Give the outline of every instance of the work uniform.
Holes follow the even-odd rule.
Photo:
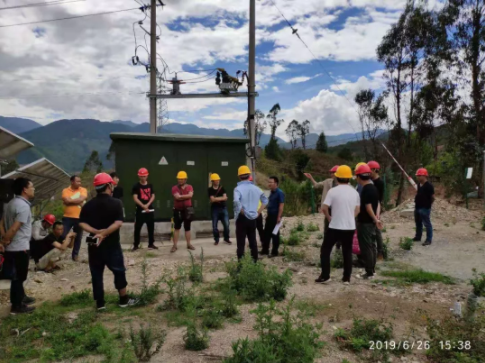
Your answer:
[[[279,213],[279,209],[280,205],[285,203],[285,194],[278,188],[270,193],[267,209],[267,214],[264,232],[264,238],[263,245],[262,254],[269,254],[270,243],[272,239],[272,249],[271,256],[278,256],[278,251],[280,243],[280,231],[275,236],[273,233],[275,226],[276,226]]]
[[[264,234],[264,226],[263,215],[262,213],[257,217],[256,222],[256,226],[257,230],[260,240],[261,245],[263,246]],[[259,202],[258,207],[258,211],[261,206],[261,202]],[[263,192],[259,187],[258,189],[263,193]]]
[[[192,199],[182,200],[176,200],[174,197],[174,210],[173,208],[174,228],[175,230],[179,230],[184,226],[185,233],[191,231],[191,224],[193,217]],[[194,192],[193,188],[190,184],[186,184],[182,187],[176,184],[172,189],[172,194],[173,196],[178,193],[181,196],[188,195]]]
[[[10,298],[12,309],[20,308],[25,295],[23,284],[26,280],[28,275],[30,241],[32,234],[32,226],[31,203],[26,199],[21,196],[16,196],[7,204],[4,216],[5,230],[8,231],[15,222],[20,222],[21,226],[13,238],[10,244],[5,248],[3,274],[4,278],[11,279]]]
[[[144,224],[146,224],[148,233],[149,242],[149,246],[153,246],[155,241],[154,236],[154,212],[146,212],[138,205],[136,205],[136,213],[134,231],[134,247],[138,248],[140,244],[140,238],[141,230]],[[145,204],[149,202],[151,198],[155,193],[154,189],[152,184],[148,183],[144,185],[139,182],[133,186],[132,191],[132,195],[137,195],[139,201]],[[152,204],[148,205],[148,209],[152,210]]]
[[[64,213],[62,221],[64,229],[63,238],[72,230],[76,235],[76,236],[72,253],[72,257],[73,259],[78,256],[81,245],[81,243],[83,232],[79,225],[79,217],[81,212],[82,206],[80,205],[65,205],[64,208]],[[87,198],[88,194],[87,189],[80,187],[74,190],[70,186],[62,191],[62,198],[76,199],[82,196]]]
[[[379,197],[379,202],[381,206],[381,210],[380,214],[382,215],[383,211],[383,207],[384,191],[385,187],[384,183],[380,177],[378,177],[378,178],[372,181],[377,189]],[[377,229],[376,230],[376,235],[377,253],[378,255],[382,255],[383,251],[383,241],[382,234],[381,230]]]
[[[104,292],[103,275],[105,267],[111,270],[114,275],[114,285],[117,290],[124,289],[127,285],[123,253],[120,242],[120,232],[117,230],[103,240],[99,246],[93,245],[88,246],[89,265],[92,277],[93,296],[98,305],[104,305]],[[80,222],[88,225],[97,230],[103,230],[108,228],[117,221],[123,221],[123,212],[122,203],[118,200],[113,198],[107,194],[98,194],[95,198],[89,201],[82,210],[80,217]]]
[[[328,192],[324,204],[332,208],[332,219],[329,224],[329,228],[325,234],[323,243],[321,247],[321,256],[322,279],[327,281],[330,277],[330,258],[333,247],[336,243],[340,243],[342,247],[344,266],[343,280],[349,283],[352,271],[352,249],[353,237],[356,228],[355,213],[356,207],[360,205],[360,199],[358,194],[349,184],[344,185],[339,185]]]
[[[377,227],[372,218],[366,210],[366,205],[371,204],[375,215],[376,214],[379,202],[379,197],[377,188],[372,184],[368,184],[363,186],[360,198],[360,212],[357,218],[357,231],[362,260],[364,261],[367,276],[373,276],[375,271],[375,267],[377,259],[376,235]]]
[[[258,205],[260,201],[264,205],[268,205],[268,199],[261,190],[250,181],[240,181],[234,191],[234,213],[236,220],[237,255],[239,260],[244,256],[245,250],[245,242],[247,237],[248,239],[252,257],[254,261],[258,261],[258,253],[256,237],[256,220],[258,216]]]
[[[431,214],[431,209],[433,200],[434,192],[434,188],[432,184],[428,180],[422,185],[418,183],[418,188],[417,193],[415,199],[415,214],[416,233],[415,240],[421,240],[422,236],[423,228],[423,223],[426,229],[426,241],[431,243],[433,236],[433,229],[430,218]]]
[[[228,209],[227,211],[226,202],[222,201],[223,202],[215,202],[211,203],[211,209],[212,223],[213,235],[215,243],[219,243],[220,235],[218,228],[218,222],[221,221],[223,225],[224,231],[224,241],[229,241],[230,237],[229,218]],[[226,194],[225,188],[221,186],[217,188],[211,187],[208,190],[208,196],[217,198],[222,197]]]

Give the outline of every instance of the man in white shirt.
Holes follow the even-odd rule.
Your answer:
[[[359,214],[360,208],[360,197],[353,187],[349,185],[352,174],[350,167],[343,165],[336,170],[335,176],[337,179],[338,186],[329,190],[324,202],[323,208],[323,212],[328,220],[330,221],[328,231],[325,235],[321,250],[321,265],[322,271],[320,277],[314,282],[325,284],[331,281],[330,276],[330,256],[335,243],[340,242],[342,246],[344,264],[343,283],[349,285],[352,271],[352,246],[353,238],[356,228],[355,217]],[[330,207],[332,211],[332,216],[329,212]]]

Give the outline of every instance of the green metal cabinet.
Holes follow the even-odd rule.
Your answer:
[[[195,210],[195,218],[199,220],[207,220],[211,219],[208,192],[210,184],[210,174],[215,173],[219,174],[228,195],[228,208],[230,216],[233,217],[233,191],[238,181],[237,174],[238,166],[246,164],[246,149],[247,139],[239,138],[205,137],[190,135],[123,133],[112,133],[111,136],[115,158],[116,171],[120,178],[120,184],[124,189],[124,203],[127,221],[133,221],[135,216],[135,206],[132,195],[132,188],[138,181],[137,172],[140,167],[147,167],[150,173],[149,182],[153,184],[155,191],[155,220],[160,221],[168,221],[173,215],[173,198],[171,192],[172,187],[177,184],[176,176],[177,172],[182,170],[188,172],[188,184],[192,185],[194,189],[193,205]]]

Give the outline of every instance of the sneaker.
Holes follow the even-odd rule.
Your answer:
[[[131,251],[134,252],[140,249],[140,246],[133,246]]]
[[[72,259],[74,262],[78,262],[79,260],[79,256],[73,256]]]
[[[158,250],[159,248],[157,246],[153,245],[149,245],[148,248],[150,250]]]
[[[424,246],[429,246],[433,243],[430,241],[426,241],[421,245]]]
[[[23,301],[21,302],[25,305],[30,305],[34,303],[35,303],[36,299],[31,297],[29,297],[26,295],[25,294]]]
[[[330,278],[324,279],[321,275],[319,278],[315,280],[316,283],[325,284],[329,283],[330,281],[331,283],[331,279]]]
[[[232,242],[228,239],[229,240],[224,240],[225,243],[231,245],[232,245]]]
[[[138,304],[139,300],[137,299],[131,298],[127,295],[120,297],[119,303],[119,307],[124,308],[134,306]]]
[[[350,281],[344,281],[343,279],[343,284],[348,286],[349,284],[350,286]]]
[[[361,277],[365,280],[370,280],[374,279],[374,275],[371,275],[365,274]]]
[[[100,311],[106,310],[105,302],[103,301],[96,301],[97,310]]]
[[[12,307],[11,310],[10,314],[12,315],[25,314],[29,314],[34,312],[35,310],[35,308],[23,304],[19,307]]]

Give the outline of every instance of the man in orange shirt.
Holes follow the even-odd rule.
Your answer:
[[[76,235],[76,236],[72,253],[72,258],[74,261],[78,261],[78,256],[81,244],[82,236],[82,230],[79,225],[79,219],[82,207],[85,203],[88,195],[87,189],[81,187],[81,178],[75,175],[71,177],[71,185],[62,191],[62,199],[64,206],[64,213],[62,221],[64,228],[64,232],[63,239],[72,230]]]

